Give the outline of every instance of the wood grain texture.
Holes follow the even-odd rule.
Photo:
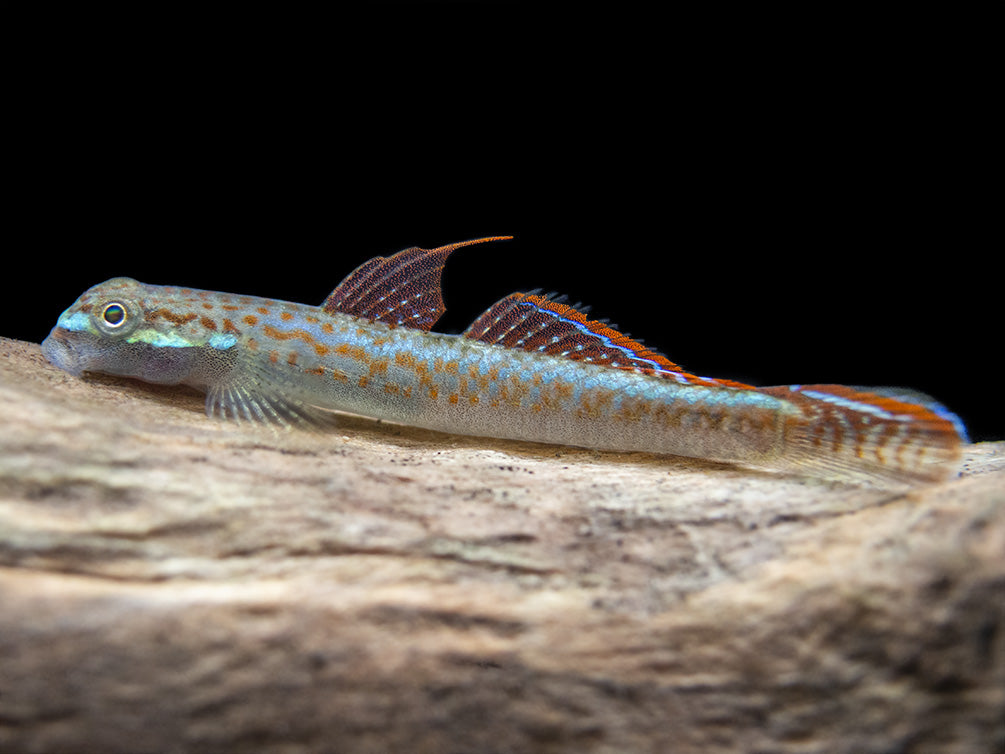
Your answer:
[[[964,476],[945,483],[900,490],[841,486],[697,461],[455,437],[346,416],[332,431],[288,432],[209,421],[198,393],[109,378],[75,379],[46,364],[36,345],[0,339],[0,752],[100,751],[399,752],[996,752],[1005,747],[1005,442],[969,446]]]

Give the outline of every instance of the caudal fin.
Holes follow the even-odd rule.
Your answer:
[[[790,424],[786,438],[786,458],[792,466],[839,479],[912,482],[941,480],[956,470],[967,435],[959,418],[928,396],[905,389],[848,387],[837,385],[796,385],[762,388],[762,392],[790,401],[801,409],[802,417]]]

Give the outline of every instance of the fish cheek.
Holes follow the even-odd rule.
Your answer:
[[[141,342],[120,341],[99,343],[81,358],[81,367],[87,371],[137,378],[147,382],[159,384],[175,384],[184,382],[192,370],[197,358],[198,347],[157,347]]]

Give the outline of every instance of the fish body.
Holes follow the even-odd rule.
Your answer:
[[[958,457],[965,434],[959,419],[926,396],[889,389],[862,389],[828,385],[762,388],[689,374],[664,357],[560,300],[536,294],[512,294],[493,305],[460,336],[429,332],[443,310],[439,276],[447,256],[459,247],[498,238],[486,238],[428,250],[414,248],[368,261],[348,276],[320,306],[200,290],[145,284],[119,277],[91,288],[63,313],[42,347],[49,362],[71,373],[96,372],[134,377],[150,382],[189,385],[205,391],[208,415],[286,424],[318,420],[331,409],[447,432],[623,451],[646,451],[789,470],[820,477],[912,481],[942,478]]]

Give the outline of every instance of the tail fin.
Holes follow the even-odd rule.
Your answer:
[[[802,418],[791,424],[786,439],[786,456],[794,468],[808,468],[831,477],[853,480],[868,479],[905,482],[941,480],[954,471],[961,455],[962,444],[968,441],[965,429],[959,418],[928,396],[908,390],[892,388],[863,388],[834,385],[796,385],[762,388],[762,392],[790,401],[802,410]]]

